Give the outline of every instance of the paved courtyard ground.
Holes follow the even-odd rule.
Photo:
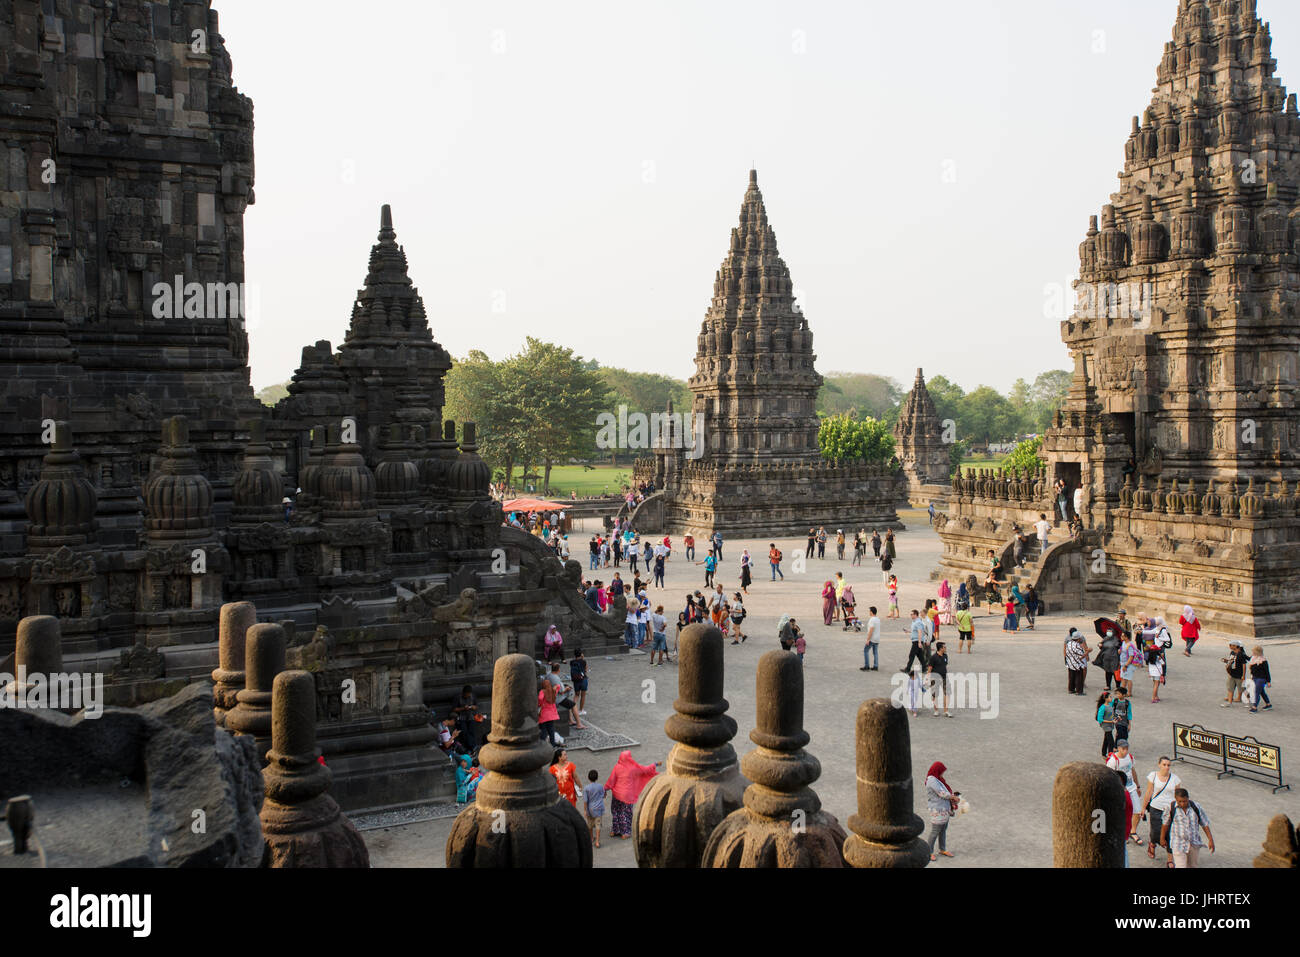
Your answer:
[[[933,760],[947,764],[947,781],[969,799],[973,812],[951,823],[948,839],[955,858],[941,859],[930,867],[1051,866],[1051,785],[1059,766],[1074,760],[1100,760],[1101,733],[1093,718],[1093,702],[1105,685],[1098,668],[1089,669],[1086,698],[1068,695],[1061,646],[1070,626],[1080,627],[1095,646],[1091,620],[1114,609],[1080,612],[1048,614],[1034,630],[1004,636],[1000,617],[976,617],[976,654],[958,656],[950,645],[950,674],[982,672],[989,690],[997,677],[996,716],[982,717],[979,708],[959,709],[951,720],[924,714],[910,721],[917,812],[924,820],[923,775]],[[807,750],[821,760],[822,776],[814,786],[825,808],[843,823],[855,810],[854,722],[861,701],[891,695],[891,680],[908,655],[907,612],[937,592],[929,576],[940,555],[939,540],[920,511],[902,513],[908,529],[898,535],[901,620],[884,620],[880,672],[861,673],[863,636],[822,624],[820,588],[839,569],[853,586],[862,610],[874,603],[884,615],[888,603],[878,566],[851,567],[851,550],[845,561],[811,559],[804,574],[792,574],[789,561],[805,544],[784,539],[786,581],[768,582],[767,541],[726,542],[719,583],[734,592],[742,548],[748,547],[757,564],[747,601],[749,642],[726,648],[726,693],[740,730],[733,744],[741,756],[753,747],[747,736],[755,722],[755,671],[761,653],[778,647],[775,624],[785,612],[797,618],[807,634],[805,727],[812,737]],[[1172,754],[1172,721],[1197,725],[1282,746],[1284,768],[1300,759],[1300,711],[1289,680],[1300,664],[1300,641],[1276,641],[1265,644],[1273,675],[1273,710],[1251,715],[1242,704],[1223,710],[1225,639],[1209,634],[1187,660],[1176,642],[1162,704],[1150,704],[1150,681],[1135,680],[1132,746],[1143,778],[1161,754]],[[642,763],[664,759],[671,745],[662,728],[676,696],[676,665],[650,667],[648,655],[592,659],[588,718],[607,732],[625,734],[642,743],[632,753]],[[1174,770],[1211,817],[1217,852],[1202,857],[1203,867],[1245,867],[1259,851],[1269,818],[1281,811],[1300,821],[1300,788],[1273,794],[1268,785],[1238,778],[1216,779],[1215,771],[1175,762]],[[374,866],[443,866],[451,814],[430,821],[364,831]],[[649,592],[674,621],[688,591],[703,587],[703,570],[675,559],[669,562],[668,588]],[[597,867],[635,867],[631,842],[605,838],[594,859]],[[583,779],[592,767],[605,779],[619,752],[574,750],[569,753]],[[1130,844],[1133,867],[1163,867],[1163,854],[1154,863]],[[587,536],[575,530],[576,555]],[[955,629],[944,629],[940,639],[956,638]]]

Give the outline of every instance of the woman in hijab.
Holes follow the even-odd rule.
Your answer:
[[[944,578],[938,590],[938,611],[940,622],[945,625],[950,625],[954,624],[952,593],[948,580]]]
[[[778,626],[778,635],[781,646],[783,650],[790,650],[793,644],[794,639],[793,626],[793,620],[787,613],[781,617]]]
[[[740,566],[741,584],[741,591],[748,596],[748,587],[752,580],[752,574],[751,569],[752,561],[748,549],[744,549],[741,558]]]
[[[563,639],[557,627],[553,623],[547,630],[544,641],[544,660],[548,662],[557,657],[563,662]]]
[[[577,803],[576,780],[576,766],[568,760],[567,751],[563,748],[556,748],[549,769],[551,774],[555,777],[558,793],[576,808]]]
[[[1034,627],[1032,614],[1029,609],[1027,600],[1024,595],[1020,591],[1017,583],[1013,583],[1010,590],[1010,597],[1015,603],[1015,609],[1018,629],[1019,617],[1024,614],[1028,623],[1025,628],[1032,631]]]
[[[836,607],[836,596],[834,583],[828,579],[824,584],[821,593],[823,604],[823,611],[824,621],[827,626],[832,625]]]
[[[947,769],[943,762],[935,762],[930,766],[925,779],[925,790],[932,828],[929,839],[930,861],[936,861],[935,846],[937,841],[939,849],[938,853],[948,858],[955,855],[946,849],[946,833],[948,825],[957,806],[959,793],[952,790],[947,784],[943,776]]]
[[[1184,655],[1190,657],[1194,645],[1199,638],[1201,629],[1201,625],[1194,611],[1190,605],[1184,605],[1179,621],[1181,628],[1181,636],[1185,643]]]
[[[957,611],[970,610],[970,596],[967,585],[963,580],[959,585],[955,601],[955,606]]]
[[[485,774],[478,764],[478,758],[473,758],[468,754],[458,754],[456,760],[457,802],[462,805],[475,798],[477,789]]]
[[[613,793],[611,804],[612,816],[611,835],[625,839],[631,837],[633,807],[647,783],[656,773],[662,762],[656,762],[650,765],[640,765],[632,757],[630,750],[623,750],[606,781],[605,788]]]

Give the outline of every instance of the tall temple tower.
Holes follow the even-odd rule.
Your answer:
[[[933,401],[926,387],[922,369],[918,368],[912,389],[905,401],[894,429],[898,457],[912,492],[920,492],[925,485],[946,485],[951,469],[949,446],[943,442],[943,432]]]
[[[729,249],[715,277],[713,297],[697,339],[696,372],[688,383],[694,395],[693,412],[704,415],[708,462],[736,465],[766,462],[819,462],[815,401],[823,378],[815,371],[811,330],[795,300],[789,270],[778,251],[774,230],[770,225],[755,171],[751,169],[737,227],[732,228]]]
[[[732,228],[728,252],[716,274],[712,298],[697,338],[696,371],[688,383],[693,394],[692,419],[682,431],[686,440],[658,453],[659,464],[647,459],[638,463],[638,477],[665,477],[667,485],[632,517],[644,532],[660,526],[706,534],[715,529],[731,535],[800,534],[812,526],[856,528],[863,524],[898,528],[895,506],[902,477],[898,470],[867,464],[834,465],[821,459],[815,398],[823,380],[814,367],[812,332],[795,300],[789,269],[780,256],[754,170],[750,171],[737,228]],[[693,458],[685,449],[701,424],[702,454]]]
[[[986,476],[954,489],[954,510],[945,536],[945,570],[951,574],[1010,537],[1010,521],[1031,522],[1052,507],[1050,490],[1056,478],[1083,490],[1082,513],[1088,549],[1101,548],[1107,561],[1048,559],[1039,589],[1081,607],[1100,607],[1113,601],[1170,614],[1190,602],[1211,631],[1262,637],[1296,633],[1291,610],[1294,576],[1300,565],[1300,531],[1293,485],[1300,476],[1300,419],[1297,415],[1300,341],[1300,125],[1295,94],[1288,95],[1275,74],[1269,27],[1258,18],[1255,0],[1180,0],[1172,40],[1165,44],[1150,105],[1132,124],[1118,190],[1092,221],[1081,245],[1076,313],[1060,327],[1075,362],[1072,386],[1043,444],[1049,471],[1035,480]],[[1035,501],[1012,505],[1006,489],[1031,490]]]

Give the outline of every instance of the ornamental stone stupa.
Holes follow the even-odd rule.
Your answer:
[[[677,432],[670,428],[655,437],[659,461],[638,460],[637,481],[659,476],[661,493],[648,499],[632,519],[640,530],[719,530],[737,536],[800,534],[813,525],[899,527],[895,506],[902,477],[897,469],[878,464],[825,462],[819,451],[816,398],[823,379],[815,367],[812,330],[795,299],[790,271],[778,251],[754,170],[750,170],[738,226],[732,229],[728,252],[715,277],[713,296],[697,338],[696,371],[688,383],[693,394],[692,413]]]
[[[918,368],[912,389],[905,401],[894,429],[897,456],[907,480],[909,493],[923,496],[926,486],[943,486],[947,484],[951,468],[949,451],[951,446],[943,441],[943,427],[925,384],[922,369]]]
[[[1295,485],[1300,476],[1300,418],[1297,414],[1300,341],[1300,125],[1295,94],[1288,95],[1275,74],[1269,27],[1260,21],[1254,0],[1180,0],[1172,40],[1164,45],[1152,101],[1141,117],[1133,118],[1118,190],[1093,220],[1081,245],[1076,311],[1060,328],[1075,363],[1072,385],[1043,442],[1046,473],[959,479],[944,528],[943,576],[984,575],[986,549],[1009,546],[1014,522],[1027,528],[1043,511],[1064,523],[1051,488],[1059,478],[1071,489],[1066,507],[1072,518],[1078,488],[1084,533],[1076,542],[1056,542],[1031,571],[1048,606],[1153,610],[1176,622],[1183,603],[1192,605],[1208,630],[1250,638],[1294,634],[1293,584],[1300,562]]]

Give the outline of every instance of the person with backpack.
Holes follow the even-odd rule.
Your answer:
[[[1101,727],[1103,731],[1103,738],[1101,756],[1104,761],[1114,749],[1114,718],[1109,708],[1111,696],[1110,690],[1101,693],[1096,702],[1095,720]]]
[[[730,618],[734,629],[732,645],[746,641],[748,636],[741,630],[741,624],[748,613],[743,605],[741,593],[736,592],[730,607]]]
[[[1166,846],[1167,855],[1166,868],[1174,867],[1173,855],[1162,839],[1163,823],[1164,816],[1168,814],[1174,802],[1175,794],[1182,782],[1178,776],[1172,773],[1170,757],[1162,755],[1158,760],[1157,769],[1148,774],[1141,807],[1142,814],[1150,816],[1148,854],[1149,858],[1154,859],[1156,846]]]
[[[1133,719],[1131,702],[1123,688],[1116,688],[1112,691],[1108,707],[1108,711],[1113,727],[1114,741],[1131,738],[1130,731]]]
[[[1245,668],[1249,660],[1244,652],[1242,642],[1236,639],[1229,640],[1228,655],[1220,660],[1226,665],[1227,680],[1226,684],[1227,694],[1220,706],[1227,709],[1233,703],[1241,700]]]
[[[713,552],[717,560],[721,561],[723,557],[723,537],[720,531],[715,530],[712,537]]]
[[[1210,817],[1200,806],[1191,800],[1186,788],[1177,788],[1174,792],[1174,807],[1162,825],[1161,843],[1170,848],[1176,869],[1197,867],[1200,849],[1208,846],[1210,853],[1214,852],[1215,846],[1210,827]]]
[[[1115,751],[1107,756],[1106,763],[1107,767],[1122,772],[1125,776],[1126,783],[1125,787],[1132,803],[1133,815],[1131,822],[1132,838],[1135,844],[1142,846],[1143,842],[1136,832],[1140,817],[1138,811],[1140,804],[1135,772],[1135,758],[1129,751],[1129,741],[1125,738],[1116,741]]]
[[[771,570],[771,580],[776,581],[778,574],[783,581],[785,579],[780,567],[783,556],[782,551],[776,547],[775,543],[770,543],[769,550],[769,562]]]

